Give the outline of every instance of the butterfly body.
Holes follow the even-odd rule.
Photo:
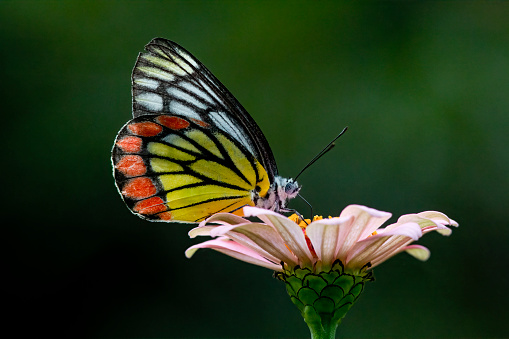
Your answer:
[[[156,37],[146,47],[147,53],[140,53],[132,74],[133,118],[118,133],[112,152],[115,181],[120,194],[132,212],[144,218],[155,221],[198,222],[215,213],[228,211],[242,216],[242,206],[249,205],[282,212],[286,211],[286,202],[297,195],[300,187],[296,182],[279,176],[274,158],[267,141],[254,121],[228,90],[192,55],[174,42]]]

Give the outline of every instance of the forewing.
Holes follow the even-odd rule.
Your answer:
[[[253,155],[261,163],[268,173],[271,182],[277,173],[277,169],[274,157],[266,139],[256,123],[237,100],[203,64],[182,47],[174,42],[160,38],[155,38],[145,46],[146,53],[140,53],[133,71],[132,76],[133,116],[135,118],[146,115],[178,115],[191,121],[195,119],[216,127],[234,139]]]
[[[133,213],[150,220],[157,221],[198,222],[215,213],[224,212],[242,213],[241,206],[253,205],[252,194],[254,189],[263,196],[267,193],[270,183],[266,172],[256,158],[234,139],[229,137],[221,130],[201,120],[174,115],[151,115],[138,116],[128,122],[118,134],[112,152],[115,179],[117,187],[124,200]]]

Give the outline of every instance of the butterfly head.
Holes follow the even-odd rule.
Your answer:
[[[301,186],[293,179],[284,178],[279,176],[275,176],[274,180],[269,189],[266,195],[262,197],[255,193],[253,200],[256,206],[266,209],[272,210],[278,212],[284,212],[288,210],[286,208],[288,200],[292,199],[297,196],[301,188]]]

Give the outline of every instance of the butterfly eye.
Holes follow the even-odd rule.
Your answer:
[[[297,183],[291,179],[289,179],[285,186],[285,192],[289,195],[291,196],[297,193],[300,189],[300,188]]]

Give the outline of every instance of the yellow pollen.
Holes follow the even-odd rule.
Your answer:
[[[304,229],[313,221],[321,220],[324,218],[321,216],[315,215],[313,218],[313,220],[309,219],[302,220],[297,214],[293,214],[287,218],[297,224],[302,228]],[[330,219],[333,217],[329,216],[328,219]]]

